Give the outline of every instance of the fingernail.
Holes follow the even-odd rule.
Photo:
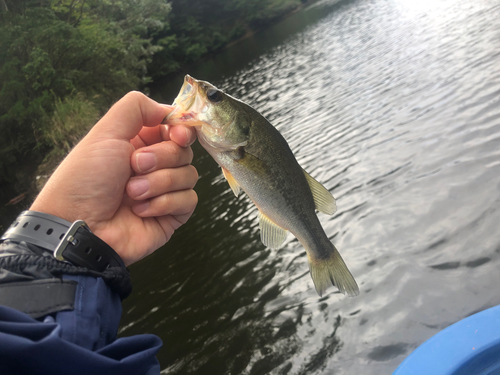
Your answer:
[[[140,214],[146,211],[149,207],[149,201],[144,201],[133,206],[133,209],[134,213],[139,215]]]
[[[136,198],[141,196],[147,192],[149,190],[150,186],[149,180],[145,178],[137,178],[139,179],[134,179],[130,180],[129,185],[129,192],[132,196]]]
[[[144,152],[137,154],[136,158],[137,164],[137,166],[140,172],[146,172],[150,170],[156,166],[156,158],[154,154],[147,152]]]

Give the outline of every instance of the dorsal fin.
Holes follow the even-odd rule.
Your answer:
[[[280,227],[276,224],[264,214],[259,211],[259,224],[261,240],[264,245],[272,249],[277,249],[281,247],[286,238],[287,234],[287,230]]]
[[[321,184],[312,177],[304,170],[303,171],[305,175],[314,199],[316,209],[321,212],[329,215],[333,215],[336,211],[337,208],[335,199],[329,191]]]
[[[238,197],[241,190],[240,186],[239,185],[232,175],[226,168],[222,167],[221,166],[224,176],[228,182],[232,190],[236,197]]]

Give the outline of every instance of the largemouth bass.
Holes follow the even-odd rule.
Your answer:
[[[223,173],[236,197],[243,189],[259,210],[259,222],[261,241],[270,248],[279,248],[283,243],[289,230],[306,249],[310,271],[317,293],[321,296],[332,283],[343,293],[352,296],[359,294],[359,289],[355,280],[345,264],[339,252],[327,237],[318,219],[315,210],[331,215],[336,211],[336,203],[331,193],[300,167],[283,136],[263,116],[250,106],[234,98],[207,82],[194,79],[187,74],[182,87],[174,103],[175,108],[168,116],[166,120],[169,124],[192,126],[196,128],[198,139],[201,144],[222,168]]]

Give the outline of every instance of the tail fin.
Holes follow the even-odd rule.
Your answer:
[[[325,290],[332,284],[338,288],[340,292],[349,296],[355,296],[359,294],[359,288],[354,278],[342,258],[340,254],[333,244],[331,244],[332,248],[330,257],[326,259],[315,259],[309,256],[309,263],[310,273],[314,283],[317,292],[321,297]]]

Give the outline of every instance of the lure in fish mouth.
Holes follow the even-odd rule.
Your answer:
[[[261,241],[270,248],[280,248],[286,238],[288,231],[292,233],[306,249],[310,271],[317,293],[321,296],[330,285],[335,285],[342,293],[352,296],[359,295],[358,285],[345,264],[339,252],[327,237],[316,215],[316,210],[331,215],[336,211],[336,202],[330,192],[300,167],[286,141],[273,125],[254,109],[245,103],[225,93],[206,81],[197,80],[186,74],[183,85],[173,104],[175,108],[165,119],[169,124],[191,126],[195,127],[201,144],[220,166],[227,181],[237,197],[243,189],[259,210],[259,222]]]

